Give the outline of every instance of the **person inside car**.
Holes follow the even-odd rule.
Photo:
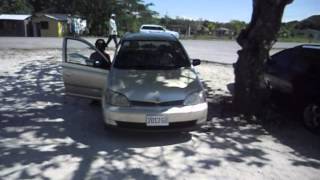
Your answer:
[[[97,51],[91,54],[89,59],[93,61],[93,66],[105,69],[109,69],[111,65],[110,56],[110,55],[105,52],[106,44],[104,40],[102,39],[98,39],[95,44],[96,48],[100,51],[100,53]]]

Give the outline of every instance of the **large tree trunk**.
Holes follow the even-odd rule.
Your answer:
[[[263,66],[269,56],[269,51],[276,40],[279,29],[280,31],[281,22],[285,6],[294,0],[253,0],[253,12],[251,21],[247,28],[242,31],[237,39],[237,41],[242,48],[238,53],[239,57],[237,62],[235,65],[235,89],[234,104],[238,111],[246,115],[253,115],[259,113],[262,107],[262,99],[263,95],[260,84],[261,84],[263,76]]]

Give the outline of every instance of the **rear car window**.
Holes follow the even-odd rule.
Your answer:
[[[147,26],[143,26],[142,29],[145,30],[161,30],[159,31],[165,30],[161,27]]]
[[[308,66],[307,65],[306,73],[313,75],[318,77],[319,80],[320,76],[320,49],[316,49],[306,48],[307,49],[303,49],[303,59]]]
[[[305,48],[307,49],[303,49],[303,53],[305,58],[309,59],[310,61],[314,61],[314,63],[316,63],[320,62],[320,49],[311,49]]]
[[[123,42],[121,47],[116,57],[114,66],[115,68],[124,69],[175,69],[183,67],[190,67],[191,65],[190,61],[188,57],[181,44],[177,42],[173,41],[140,41],[134,40],[136,41],[127,41]]]
[[[271,57],[272,67],[276,69],[278,72],[279,73],[284,73],[288,72],[290,67],[294,61],[299,59],[300,57],[299,49],[294,48],[292,49],[288,49],[280,52],[276,54]]]

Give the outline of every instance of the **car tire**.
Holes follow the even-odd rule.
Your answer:
[[[320,134],[320,106],[312,103],[312,104],[307,105],[304,109],[303,119],[304,121],[304,125],[310,130],[315,133]]]

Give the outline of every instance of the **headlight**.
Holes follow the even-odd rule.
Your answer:
[[[119,93],[109,90],[106,93],[105,99],[107,104],[114,106],[125,107],[131,106],[130,105],[130,104],[126,96],[123,95]]]
[[[202,90],[201,92],[196,92],[192,93],[186,97],[186,99],[184,101],[184,105],[187,106],[200,104],[205,102],[205,94]]]

